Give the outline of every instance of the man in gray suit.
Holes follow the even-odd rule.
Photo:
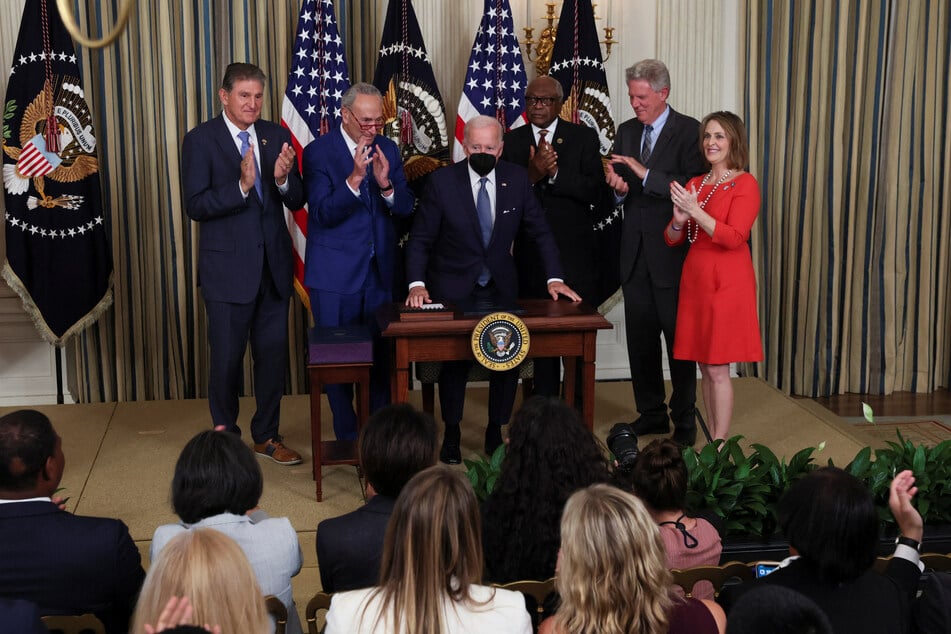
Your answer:
[[[696,363],[675,360],[672,355],[681,272],[688,244],[668,248],[663,233],[673,214],[668,186],[675,180],[683,184],[707,168],[699,144],[699,122],[672,109],[667,103],[670,90],[669,72],[662,61],[649,59],[638,62],[626,70],[630,102],[636,117],[619,126],[615,151],[608,169],[607,182],[614,189],[616,200],[624,202],[620,260],[620,276],[624,298],[627,342],[635,401],[640,416],[633,424],[637,435],[667,433],[670,428],[669,417],[674,423],[674,440],[690,447],[695,441]],[[661,332],[665,338],[673,387],[668,418],[662,365]]]

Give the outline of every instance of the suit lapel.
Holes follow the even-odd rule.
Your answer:
[[[474,189],[469,177],[469,173],[468,162],[464,160],[456,164],[460,167],[457,168],[458,187],[457,191],[463,196],[462,209],[466,217],[472,233],[479,245],[482,246],[481,231],[481,225],[479,220],[474,198]]]
[[[669,112],[667,120],[664,125],[659,136],[654,143],[651,153],[646,166],[648,168],[654,164],[656,157],[662,154],[664,150],[670,142],[674,134],[674,129],[676,126],[676,120],[677,116],[672,107]],[[643,126],[641,126],[641,131],[643,134]],[[638,142],[640,146],[640,136]]]

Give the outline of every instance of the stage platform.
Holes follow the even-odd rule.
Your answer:
[[[48,415],[62,438],[66,462],[63,495],[69,496],[68,509],[78,514],[117,517],[125,521],[141,550],[146,566],[151,535],[157,525],[177,521],[169,505],[169,488],[177,455],[190,437],[211,425],[206,400],[188,400],[45,406],[35,407]],[[362,503],[356,469],[350,465],[324,468],[323,503],[316,503],[310,463],[309,396],[303,395],[283,398],[281,431],[287,444],[303,454],[303,464],[285,468],[261,459],[266,484],[260,506],[273,516],[288,516],[299,534],[305,567],[294,581],[295,598],[302,614],[308,598],[320,588],[315,551],[315,531],[318,521],[353,510]],[[744,435],[744,444],[763,443],[780,456],[789,456],[800,448],[826,443],[818,459],[823,464],[830,458],[842,466],[869,441],[842,419],[810,400],[790,398],[757,378],[734,379],[736,398],[732,433]],[[614,423],[635,418],[630,381],[600,382],[596,385],[595,434],[603,440]],[[464,458],[480,452],[486,416],[487,387],[469,387],[461,442]],[[249,443],[247,431],[254,400],[242,399],[240,424]],[[332,438],[331,415],[325,397],[323,404],[324,438]],[[420,392],[412,391],[409,402],[420,407]],[[0,415],[19,408],[2,407]]]

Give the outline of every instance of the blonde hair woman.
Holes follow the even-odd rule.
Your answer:
[[[713,602],[691,599],[677,600],[671,592],[672,578],[665,566],[665,554],[658,528],[641,501],[631,494],[609,485],[597,484],[574,493],[568,500],[561,521],[561,548],[556,576],[556,587],[562,601],[555,615],[542,623],[539,634],[651,634],[660,633],[723,634],[726,620],[722,609]]]
[[[268,634],[271,630],[271,623],[267,615],[265,604],[253,571],[244,553],[234,540],[219,531],[207,528],[196,528],[181,533],[170,540],[150,567],[138,600],[131,631],[135,634],[146,634],[148,624],[162,622],[161,616],[171,597],[186,597],[192,605],[193,623],[220,626],[220,631],[226,633]]]
[[[397,634],[479,632],[530,634],[532,629],[522,594],[480,585],[483,570],[479,510],[473,490],[463,474],[444,466],[435,466],[418,473],[407,483],[396,502],[385,537],[379,587],[335,594],[327,618],[326,634],[377,633]]]

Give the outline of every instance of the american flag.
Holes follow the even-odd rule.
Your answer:
[[[457,113],[453,154],[453,161],[462,160],[465,156],[462,145],[464,128],[467,121],[478,115],[487,115],[497,118],[506,130],[518,127],[526,123],[524,96],[527,80],[508,0],[485,0],[482,20],[473,44],[464,86]]]
[[[337,28],[333,0],[304,0],[299,17],[293,56],[282,106],[281,124],[289,129],[300,166],[303,150],[315,137],[325,133],[338,124],[341,117],[341,97],[350,86],[349,76],[344,47]],[[296,210],[284,208],[295,254],[295,287],[303,303],[309,307],[309,300],[304,281],[304,257],[306,245],[307,211],[306,207]]]

